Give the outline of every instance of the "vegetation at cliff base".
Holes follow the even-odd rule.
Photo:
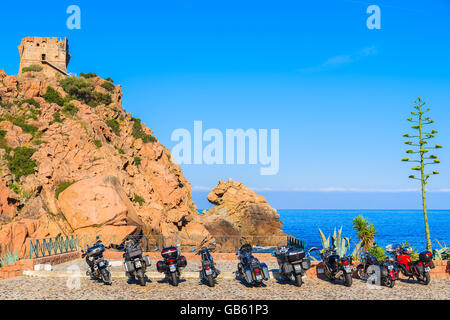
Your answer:
[[[8,153],[6,157],[7,161],[7,165],[12,174],[14,174],[17,182],[21,176],[26,176],[30,174],[33,174],[36,166],[36,161],[31,158],[36,150],[31,148],[23,147],[18,147],[13,150],[13,157]]]
[[[132,118],[133,124],[132,132],[132,136],[137,139],[141,138],[144,143],[153,142],[157,141],[157,139],[151,135],[146,134],[142,128],[141,120],[137,118]]]
[[[63,106],[64,102],[64,100],[59,92],[50,86],[48,86],[47,89],[46,93],[42,96],[48,103],[55,103],[61,106]]]
[[[41,65],[33,64],[32,65],[22,68],[22,71],[23,73],[28,72],[39,72],[43,70],[43,67]]]
[[[109,119],[111,120],[107,120],[106,123],[117,136],[120,136],[120,126],[119,122],[115,119]]]
[[[66,182],[62,182],[57,188],[55,192],[55,198],[58,199],[60,193],[62,192],[74,183],[76,181],[64,181]]]

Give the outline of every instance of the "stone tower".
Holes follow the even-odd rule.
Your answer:
[[[21,76],[23,68],[33,65],[39,65],[43,67],[42,73],[48,76],[53,77],[57,74],[67,75],[67,66],[70,59],[68,42],[67,37],[60,41],[58,38],[38,37],[27,37],[23,39],[18,47],[21,60],[18,75]]]

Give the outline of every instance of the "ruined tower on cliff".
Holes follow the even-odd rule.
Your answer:
[[[58,41],[58,38],[38,37],[27,37],[23,39],[18,47],[21,60],[18,75],[21,76],[23,72],[23,68],[32,66],[33,65],[37,65],[42,67],[42,72],[51,77],[57,74],[67,75],[67,66],[70,60],[68,40],[65,38]]]

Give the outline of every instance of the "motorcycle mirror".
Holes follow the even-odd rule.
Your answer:
[[[238,253],[240,252],[236,252],[236,255],[240,254]]]
[[[196,251],[196,248],[194,248],[193,247],[192,252]]]
[[[81,253],[84,253],[84,250],[81,250]]]

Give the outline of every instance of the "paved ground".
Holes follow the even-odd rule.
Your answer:
[[[135,284],[128,284],[126,279],[113,279],[113,286],[107,286],[94,280],[81,278],[79,288],[68,289],[68,279],[62,278],[27,277],[18,277],[0,281],[0,300],[9,299],[43,299],[47,300],[70,299],[130,299],[134,300],[147,299],[219,299],[247,300],[254,299],[298,299],[302,300],[311,299],[366,299],[370,300],[381,299],[443,299],[450,300],[450,279],[433,279],[430,285],[426,286],[413,282],[398,281],[394,288],[378,287],[379,289],[368,289],[366,284],[360,280],[354,279],[354,285],[350,288],[345,287],[339,283],[334,284],[324,280],[316,279],[306,279],[302,287],[298,288],[288,283],[281,283],[273,279],[266,282],[266,286],[258,288],[249,288],[237,279],[231,280],[220,279],[214,288],[210,288],[196,279],[188,279],[180,283],[178,287],[173,287],[164,280],[149,280],[145,288]]]

